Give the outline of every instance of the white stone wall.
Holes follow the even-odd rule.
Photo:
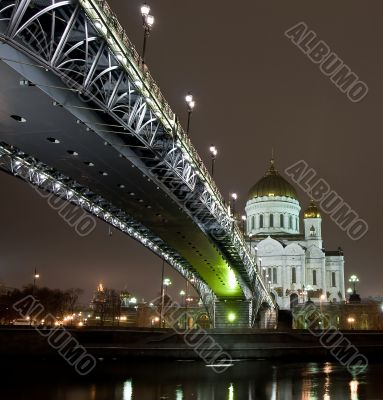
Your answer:
[[[245,210],[247,219],[246,222],[247,233],[252,235],[259,234],[266,234],[285,233],[298,234],[300,231],[300,225],[299,218],[300,208],[299,203],[297,200],[281,196],[264,196],[248,200]],[[273,216],[273,220],[271,220],[271,215]]]
[[[330,294],[326,301],[341,301],[345,299],[344,284],[344,263],[343,256],[325,256],[323,250],[307,241],[288,241],[287,245],[270,237],[260,240],[252,240],[252,245],[256,250],[258,265],[264,275],[270,275],[266,279],[271,281],[270,288],[276,299],[278,304],[281,309],[290,309],[290,296],[294,293],[298,295],[300,304],[309,299],[301,294],[304,289],[309,289],[317,293]],[[332,272],[335,272],[335,286],[332,286]],[[316,284],[313,279],[313,271],[316,271]],[[315,298],[310,299],[315,302],[319,302],[319,297]],[[295,267],[295,282],[293,282],[293,270]],[[340,298],[338,294],[340,292],[342,297]],[[305,246],[310,245],[307,249]]]

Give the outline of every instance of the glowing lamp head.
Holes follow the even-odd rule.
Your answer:
[[[246,221],[246,216],[244,215],[241,216],[242,221]]]
[[[189,92],[185,97],[186,102],[189,103],[193,101],[193,97]]]
[[[164,286],[170,286],[172,283],[170,279],[169,278],[165,278],[163,282]]]
[[[232,195],[231,196],[233,200],[237,200],[238,196],[236,193],[232,193]]]
[[[188,105],[191,110],[194,109],[195,105],[195,101],[193,100],[189,102]]]
[[[326,295],[322,294],[320,297],[320,300],[323,301],[326,299]]]
[[[217,149],[216,147],[212,145],[209,149],[211,154],[215,157],[216,156],[218,152],[217,153]]]
[[[154,16],[150,15],[149,14],[146,18],[146,22],[149,27],[152,27],[154,23]]]
[[[353,276],[350,276],[349,281],[350,282],[359,282],[359,278],[355,275],[351,275]]]
[[[354,291],[350,288],[348,288],[347,291],[348,294],[352,294],[353,292]]]
[[[141,6],[141,13],[143,17],[147,17],[149,15],[150,11],[150,6],[146,4],[145,4]]]
[[[181,290],[179,294],[181,295],[179,296],[185,296],[186,292],[183,290]]]

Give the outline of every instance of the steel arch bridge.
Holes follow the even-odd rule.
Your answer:
[[[239,316],[234,326],[252,326],[262,304],[274,309],[275,305],[257,269],[256,262],[213,180],[146,67],[106,2],[102,0],[0,0],[0,141],[0,168],[34,185],[76,204],[134,238],[166,261],[192,283],[217,326],[227,326],[227,311],[236,310]]]

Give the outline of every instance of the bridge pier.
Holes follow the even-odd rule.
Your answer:
[[[268,304],[263,303],[257,312],[256,316],[252,316],[252,306],[251,301],[245,300],[233,300],[225,299],[225,300],[216,301],[214,311],[214,328],[249,328],[251,327],[261,329],[275,329],[277,326],[277,310],[270,308]]]
[[[215,303],[215,311],[214,315],[215,319],[215,328],[249,328],[251,325],[251,316],[250,312],[251,308],[251,301],[231,300],[222,300]]]

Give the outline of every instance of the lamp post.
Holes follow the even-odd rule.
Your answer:
[[[167,293],[167,289],[172,283],[170,279],[169,278],[165,278],[164,280],[163,278],[163,286],[162,297],[161,318],[161,322],[163,329],[165,326],[165,322],[163,313],[164,307],[165,296]]]
[[[360,282],[359,281],[359,279],[356,275],[352,275],[351,277],[350,275],[349,282],[352,284],[353,288],[353,294],[356,294],[356,283]]]
[[[35,294],[36,286],[36,282],[40,277],[39,273],[38,273],[36,268],[35,267],[34,273],[33,288],[33,297]]]
[[[217,153],[217,148],[213,145],[211,145],[209,149],[210,150],[211,158],[211,176],[214,177],[214,167],[216,158],[218,151]]]
[[[186,133],[189,134],[190,128],[191,117],[193,110],[195,106],[195,102],[191,93],[190,92],[185,96],[185,100],[187,104],[187,113],[188,111],[187,118],[187,128]]]
[[[247,216],[243,215],[241,217],[242,223],[242,227],[243,233],[245,236],[246,232],[246,217]]]
[[[181,304],[184,308],[185,302],[185,298],[186,292],[183,290],[181,290],[179,294],[181,298]]]
[[[323,301],[326,300],[326,296],[325,294],[321,294],[320,297],[320,309],[322,321],[323,321],[323,319],[322,316],[323,318],[322,304]]]
[[[151,29],[154,23],[154,18],[150,13],[150,6],[145,3],[141,7],[141,13],[143,22],[144,34],[143,46],[141,58],[142,58],[142,63],[144,66],[145,62],[145,55],[146,51],[147,41],[150,35]]]

